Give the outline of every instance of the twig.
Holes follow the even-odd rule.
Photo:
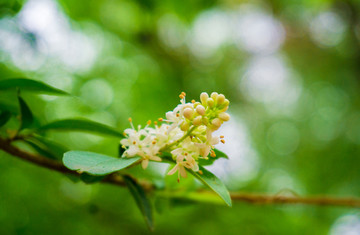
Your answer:
[[[230,194],[233,201],[242,201],[257,204],[301,204],[327,206],[360,207],[360,198],[339,198],[327,196],[307,197],[272,195],[253,194],[238,192],[234,192]],[[70,170],[67,168],[60,162],[37,155],[26,152],[11,144],[11,140],[0,138],[0,149],[9,154],[40,166],[66,174],[71,174],[81,176],[78,172]],[[104,178],[101,182],[108,183],[124,187],[127,187],[121,175],[114,173]],[[147,192],[153,191],[155,187],[152,183],[145,181],[139,181],[139,182]]]

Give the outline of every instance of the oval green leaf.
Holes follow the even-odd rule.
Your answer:
[[[12,79],[0,80],[0,90],[19,89],[23,91],[30,91],[38,93],[48,94],[59,95],[69,95],[68,93],[59,89],[50,86],[42,82],[30,79],[22,78],[16,78]]]
[[[207,165],[212,165],[215,161],[216,160],[220,158],[224,158],[228,159],[228,156],[224,153],[221,151],[217,149],[214,149],[215,155],[215,157],[212,157],[209,153],[207,160],[203,159],[199,159],[199,164],[204,166]]]
[[[94,133],[113,136],[117,137],[122,138],[124,137],[122,133],[109,126],[89,120],[85,119],[63,119],[65,120],[61,120],[55,121],[45,125],[38,128],[39,131],[57,130],[66,131],[78,131]]]
[[[2,111],[0,114],[0,127],[1,127],[7,123],[11,117],[11,113],[8,111]]]
[[[187,170],[203,183],[219,195],[227,205],[231,207],[232,205],[231,198],[229,193],[227,189],[220,179],[219,179],[212,173],[201,166],[199,166],[200,169],[202,173],[201,175],[199,172],[195,172],[191,170]]]
[[[29,107],[23,99],[19,96],[18,95],[18,99],[20,108],[20,112],[21,122],[19,130],[30,127],[33,123],[34,122],[34,118],[32,113]]]
[[[64,154],[63,161],[64,165],[69,169],[78,171],[82,172],[86,172],[93,175],[106,175],[125,168],[133,164],[138,161],[141,157],[125,158],[116,158],[105,155],[92,152],[80,151],[69,151]]]
[[[149,229],[152,231],[154,227],[153,216],[153,212],[152,207],[150,201],[147,197],[145,192],[141,185],[138,184],[134,179],[129,176],[124,175],[126,176],[123,176],[125,182],[135,200],[136,203],[142,214]]]

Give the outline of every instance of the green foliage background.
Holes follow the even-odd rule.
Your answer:
[[[228,176],[220,174],[232,191],[277,194],[287,194],[291,191],[304,195],[360,196],[360,158],[360,100],[359,1],[334,1],[324,0],[284,1],[280,0],[262,1],[159,1],[145,0],[131,1],[111,0],[97,1],[43,0],[19,1],[0,1],[0,78],[27,77],[45,82],[74,95],[69,97],[37,96],[23,91],[22,96],[30,106],[36,119],[35,126],[62,118],[83,117],[113,126],[120,130],[128,127],[127,118],[131,116],[136,124],[145,124],[148,119],[155,120],[178,103],[178,93],[186,90],[188,99],[197,99],[202,91],[224,93],[231,102],[230,110],[232,121],[227,128],[234,130],[226,138],[228,145],[221,149],[231,157],[245,159],[242,167]],[[107,185],[75,183],[63,175],[26,163],[0,152],[0,234],[144,234],[149,233],[137,208],[127,189]],[[240,202],[234,203],[233,208],[208,203],[194,204],[180,200],[162,201],[152,197],[160,209],[155,216],[156,234],[347,234],[340,229],[353,229],[360,232],[360,216],[358,210],[341,208],[294,205],[252,205]],[[51,133],[47,136],[70,149],[93,151],[116,156],[118,149],[118,139],[79,133]],[[165,177],[167,187],[178,190],[191,190],[199,186],[190,179],[177,184],[175,178]],[[17,106],[16,92],[0,91],[0,103]],[[134,174],[164,182],[163,177],[155,170],[144,173],[135,170]],[[1,131],[16,128],[17,122],[13,119]],[[252,151],[243,153],[244,141]]]

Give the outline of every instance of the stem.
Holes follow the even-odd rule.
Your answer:
[[[323,206],[338,206],[360,208],[360,198],[344,197],[340,198],[325,196],[317,196],[307,197],[291,196],[271,195],[257,194],[242,192],[232,192],[230,194],[233,201],[240,201],[257,204],[301,204]],[[79,176],[81,175],[75,171],[72,171],[67,168],[60,162],[39,155],[35,155],[24,151],[12,145],[11,144],[11,140],[0,138],[0,149],[11,155],[40,166],[46,168],[65,174],[71,174]],[[106,176],[101,182],[104,183],[108,183],[123,187],[127,187],[122,177],[122,176],[116,173],[111,174]],[[156,187],[151,183],[147,181],[139,181],[139,184],[143,187],[146,192],[152,192],[156,190]],[[203,193],[207,194],[211,192],[205,190],[198,190],[197,193]],[[175,198],[179,196],[175,192],[168,197]],[[182,198],[187,197],[184,194]],[[201,201],[195,200],[199,202],[205,202]]]
[[[173,146],[178,144],[188,137],[197,127],[195,126],[193,126],[183,137],[178,140],[174,142],[169,145],[165,146],[161,149],[160,148],[160,152],[161,152],[168,149]]]

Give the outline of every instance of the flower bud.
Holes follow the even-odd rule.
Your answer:
[[[205,115],[205,110],[204,106],[200,105],[199,104],[196,108],[196,112],[202,116]]]
[[[183,112],[183,116],[188,119],[190,119],[192,116],[194,112],[195,111],[191,108],[185,108]]]
[[[198,126],[202,124],[202,117],[200,116],[196,116],[198,117],[194,118],[193,123],[193,125]]]
[[[207,117],[204,117],[202,118],[202,122],[204,125],[208,125],[209,123],[209,121]]]
[[[214,100],[212,98],[208,98],[207,100],[207,104],[209,107],[213,107],[214,105]]]
[[[218,117],[222,120],[225,121],[229,121],[230,117],[231,116],[227,113],[223,112],[224,113],[220,113]]]
[[[217,104],[223,104],[225,100],[225,96],[222,94],[221,94],[217,96]]]
[[[227,99],[225,99],[223,105],[225,106],[229,106],[230,101]]]
[[[217,100],[218,94],[217,92],[213,92],[211,93],[211,97],[215,102]]]
[[[220,119],[218,118],[216,118],[212,120],[211,124],[216,127],[220,127],[222,123]]]
[[[184,122],[180,125],[180,129],[183,131],[187,131],[189,129],[190,125],[188,122]]]
[[[202,92],[200,96],[200,99],[203,104],[206,104],[207,100],[209,97],[209,96],[206,92]]]

